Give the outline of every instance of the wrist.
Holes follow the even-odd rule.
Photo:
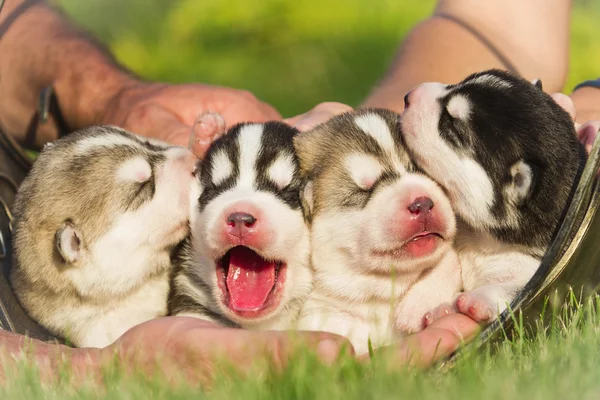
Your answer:
[[[574,91],[570,96],[574,104],[576,112],[576,122],[583,123],[592,120],[600,120],[600,88],[587,86],[583,86]]]
[[[115,100],[119,98],[122,92],[133,86],[139,85],[140,81],[127,72],[103,57],[103,55],[98,55],[86,59],[86,64],[89,64],[90,68],[81,68],[82,74],[60,76],[54,84],[58,99],[68,125],[71,130],[81,129],[85,127],[104,123],[106,112],[114,106]],[[65,72],[69,72],[67,67]]]

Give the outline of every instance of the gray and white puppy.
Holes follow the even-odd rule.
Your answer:
[[[189,195],[197,158],[186,149],[158,147],[142,141],[125,131],[112,126],[100,126],[85,129],[71,134],[46,147],[39,155],[31,171],[19,189],[15,205],[14,267],[10,278],[18,299],[31,316],[52,332],[80,347],[103,347],[110,344],[131,327],[154,317],[166,314],[172,251],[188,234]]]
[[[171,315],[185,315],[213,321],[228,326],[258,329],[288,329],[311,290],[312,277],[309,266],[309,233],[304,220],[299,197],[300,184],[298,163],[293,146],[293,139],[298,131],[281,122],[269,122],[264,124],[248,123],[233,126],[225,135],[213,142],[199,168],[199,190],[192,193],[190,214],[191,236],[183,247],[173,281],[169,307]]]
[[[585,149],[577,138],[571,118],[552,98],[541,90],[541,82],[532,83],[503,71],[491,70],[471,75],[458,84],[424,83],[406,95],[402,124],[405,142],[416,163],[439,183],[448,194],[459,220],[457,247],[460,256],[466,293],[457,297],[455,305],[459,311],[481,321],[492,321],[502,312],[533,275],[560,222],[586,157]]]
[[[405,150],[400,129],[400,115],[380,108],[343,113],[310,131],[299,134],[295,142],[305,186],[302,190],[302,198],[311,229],[311,261],[314,272],[314,289],[304,307],[298,322],[298,329],[328,331],[348,337],[359,355],[367,352],[369,338],[374,347],[391,343],[399,336],[422,329],[425,315],[441,304],[452,300],[461,287],[460,266],[453,245],[456,225],[453,211],[448,200],[438,184],[417,169]]]

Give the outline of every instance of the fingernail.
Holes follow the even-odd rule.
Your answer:
[[[339,355],[341,349],[339,344],[335,340],[327,339],[320,342],[317,347],[317,354],[321,360],[323,362],[327,365],[331,365],[336,361]]]

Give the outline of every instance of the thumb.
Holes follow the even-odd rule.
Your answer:
[[[555,93],[550,96],[554,99],[554,101],[557,103],[566,111],[567,111],[573,120],[575,120],[576,114],[576,112],[574,104],[571,98],[568,96],[562,93]]]
[[[190,136],[188,146],[190,149],[197,157],[202,158],[214,140],[224,134],[226,128],[225,121],[222,116],[218,113],[207,111],[198,116],[194,122],[192,132]]]

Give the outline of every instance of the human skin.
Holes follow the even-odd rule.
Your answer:
[[[53,85],[68,127],[72,130],[99,124],[114,124],[141,135],[177,144],[187,146],[193,123],[197,116],[207,111],[217,112],[223,117],[227,126],[244,121],[254,121],[259,122],[282,118],[276,110],[247,91],[196,83],[176,85],[144,81],[120,65],[104,47],[89,35],[76,28],[60,13],[44,2],[39,2],[29,8],[15,20],[0,41],[0,127],[19,140],[23,140],[27,126],[36,107],[38,95],[43,88]],[[57,133],[54,122],[42,125],[38,132],[36,146],[41,147],[44,143],[57,139]],[[2,23],[24,0],[6,0],[0,19]]]
[[[74,383],[81,382],[87,379],[101,383],[102,378],[101,369],[116,361],[125,373],[140,372],[150,375],[158,372],[172,382],[182,378],[194,383],[210,384],[215,376],[218,368],[227,362],[241,373],[254,366],[274,366],[283,369],[296,355],[297,346],[309,346],[323,363],[332,365],[343,353],[352,356],[354,351],[348,340],[340,336],[322,332],[306,332],[256,331],[227,328],[191,317],[162,317],[140,324],[127,332],[112,345],[102,349],[80,349],[37,341],[0,330],[0,382],[17,369],[20,357],[26,352],[26,360],[37,365],[43,382],[52,383],[59,379],[61,362],[66,361],[66,366]],[[459,348],[463,343],[472,339],[480,331],[480,326],[468,317],[457,313],[440,319],[426,329],[409,337],[395,345],[377,349],[377,355],[390,355],[396,366],[407,365],[423,368],[447,356]],[[360,358],[361,362],[369,362],[369,355]]]

